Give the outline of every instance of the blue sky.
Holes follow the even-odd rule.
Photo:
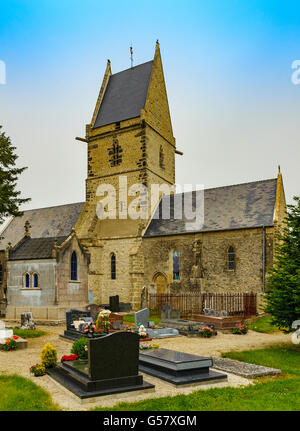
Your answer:
[[[185,155],[176,157],[176,182],[181,183],[203,184],[206,188],[276,177],[278,163],[283,173],[287,199],[290,204],[294,195],[299,195],[300,121],[300,85],[293,85],[291,80],[293,60],[300,59],[300,5],[297,1],[207,0],[159,0],[147,1],[41,0],[11,0],[1,4],[0,23],[0,59],[6,63],[6,85],[0,85],[0,122],[17,147],[20,165],[29,166],[18,184],[24,196],[30,196],[33,200],[24,209],[81,201],[85,200],[86,156],[86,145],[73,140],[75,136],[84,136],[86,123],[90,122],[108,57],[111,61],[113,73],[130,67],[129,45],[133,44],[135,65],[153,59],[156,38],[160,41],[161,50],[174,132],[178,147]]]

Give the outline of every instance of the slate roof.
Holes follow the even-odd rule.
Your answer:
[[[171,216],[170,220],[163,220],[161,214],[163,203],[168,205],[168,197],[163,197],[143,237],[161,236],[197,232],[202,232],[251,228],[266,226],[273,226],[273,222],[276,194],[277,178],[260,181],[208,189],[204,190],[204,224],[195,226],[190,230],[186,224],[192,222],[183,216],[183,219],[174,219],[174,196],[170,196],[170,212]],[[175,198],[175,209],[178,204],[177,198]],[[195,210],[195,191],[194,194],[194,201],[193,210]],[[175,196],[181,196],[184,194],[177,194]],[[198,197],[201,191],[197,191]]]
[[[110,76],[96,119],[95,123],[93,127],[96,128],[105,125],[137,117],[140,115],[140,111],[144,108],[152,69],[153,61],[148,62],[120,72]]]
[[[49,237],[47,238],[26,238],[13,248],[10,252],[9,260],[24,260],[43,259],[52,258],[52,250],[54,245],[55,237]],[[57,244],[60,245],[64,242],[67,236],[63,236],[56,238]]]
[[[0,237],[4,237],[4,239],[0,240],[0,249],[5,249],[10,241],[13,247],[23,238],[25,229],[24,226],[27,219],[29,221],[31,226],[30,230],[31,238],[47,238],[65,236],[69,235],[79,216],[84,205],[84,202],[37,209],[24,211],[24,216],[12,218],[0,234]]]

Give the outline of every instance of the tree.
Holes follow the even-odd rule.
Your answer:
[[[15,166],[18,157],[15,152],[16,148],[12,146],[10,138],[6,136],[4,132],[1,131],[2,127],[0,125],[0,224],[4,221],[5,217],[11,216],[19,216],[23,214],[19,209],[20,205],[29,201],[30,201],[30,198],[23,199],[19,197],[21,192],[16,190],[17,181],[19,176],[27,167],[19,168]]]
[[[273,323],[286,332],[292,332],[292,322],[300,319],[300,197],[294,197],[296,205],[288,205],[288,211],[286,220],[281,234],[277,236],[278,240],[275,247],[274,263],[268,274],[266,296],[267,302],[265,311],[271,314]]]

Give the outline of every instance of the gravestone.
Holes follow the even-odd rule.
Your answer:
[[[148,327],[148,323],[150,314],[150,310],[147,308],[146,308],[135,313],[135,326],[137,327],[141,325],[142,325],[146,328]]]
[[[35,323],[34,321],[32,312],[23,312],[25,313],[21,313],[21,329],[35,329]]]
[[[161,320],[171,319],[170,318],[171,308],[168,303],[164,303],[162,306],[161,313]]]
[[[110,296],[109,299],[109,307],[110,311],[114,312],[118,312],[120,311],[119,302],[119,295],[114,295],[116,296]]]
[[[131,303],[127,303],[121,302],[119,304],[119,311],[122,312],[128,312],[132,311]]]
[[[61,337],[65,339],[74,341],[82,337],[88,337],[91,335],[82,332],[85,326],[89,323],[95,323],[91,316],[91,312],[83,310],[72,309],[66,313],[66,329]],[[100,332],[97,336],[101,336]]]
[[[211,357],[204,357],[167,349],[161,348],[142,352],[139,355],[139,370],[173,384],[177,386],[198,383],[227,380],[227,375],[222,373],[217,372],[210,370],[210,367],[214,365]]]
[[[170,319],[180,319],[180,310],[176,309],[172,309],[170,313]]]
[[[101,308],[99,305],[95,304],[90,304],[86,307],[86,311],[89,311],[91,316],[92,317],[95,322],[96,320]]]
[[[69,310],[71,311],[66,312],[66,324],[67,330],[71,330],[74,329],[73,323],[74,321],[83,320],[82,318],[91,317],[91,313],[92,312],[88,311],[73,309]]]
[[[62,362],[55,367],[47,369],[47,374],[82,399],[93,398],[99,396],[131,391],[149,389],[154,389],[154,385],[148,383],[143,380],[143,376],[138,372],[139,358],[139,338],[138,334],[129,332],[116,332],[99,338],[88,340],[88,360],[79,360]]]

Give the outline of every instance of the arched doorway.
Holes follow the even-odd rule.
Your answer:
[[[167,292],[168,283],[167,282],[167,278],[164,274],[160,273],[158,273],[154,276],[154,280],[156,290],[156,294],[166,294]]]

